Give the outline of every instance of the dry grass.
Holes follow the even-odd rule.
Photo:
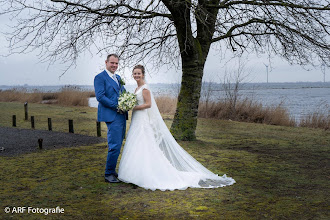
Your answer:
[[[317,112],[309,114],[303,117],[300,122],[299,126],[302,127],[318,128],[322,128],[326,130],[330,129],[330,110],[327,111],[329,112]]]
[[[175,114],[176,109],[177,105],[177,98],[175,98],[167,96],[161,96],[159,97],[155,97],[155,100],[160,112],[163,114]]]
[[[199,108],[199,112],[198,116],[205,118],[229,119],[238,121],[269,124],[272,125],[295,126],[295,120],[291,118],[287,110],[280,105],[276,106],[267,107],[263,107],[262,104],[252,100],[246,98],[237,102],[234,107],[230,102],[225,101],[219,102],[201,102]]]
[[[326,130],[330,128],[330,115],[329,106],[325,106],[323,111],[319,111],[308,115],[302,118],[299,124],[296,123],[294,118],[290,117],[288,110],[286,109],[280,104],[276,106],[264,107],[261,103],[248,99],[238,100],[234,107],[229,101],[209,102],[200,102],[198,116],[202,118],[213,118],[246,122],[270,124],[271,125],[294,126],[317,128],[321,128]],[[71,86],[61,88],[63,89],[59,92],[53,93],[44,93],[37,90],[30,92],[23,89],[16,89],[0,91],[0,102],[22,102],[56,104],[67,106],[88,106],[88,97],[95,97],[94,91],[83,91],[77,87]],[[155,97],[158,108],[162,114],[175,114],[177,103],[177,98],[166,96]]]
[[[262,104],[248,99],[244,99],[237,102],[235,108],[228,102],[225,101],[221,102],[201,102],[199,106],[199,110],[198,117],[205,118],[229,119],[238,121],[269,124],[271,125],[296,126],[295,120],[291,118],[287,110],[281,104],[277,106],[267,107],[263,107]],[[156,97],[156,102],[159,109],[162,114],[174,114],[176,109],[177,99],[170,97]]]
[[[46,93],[36,90],[29,92],[25,89],[15,89],[0,91],[0,102],[19,102],[40,103],[52,104],[56,103],[60,105],[71,106],[88,106],[88,98],[95,96],[95,93],[90,91],[83,91],[77,87],[67,86],[62,88],[60,92]]]
[[[88,106],[88,99],[90,96],[89,92],[83,91],[82,92],[79,88],[71,87],[66,87],[62,88],[61,92],[58,93],[58,97],[57,98],[58,104],[68,106]]]
[[[43,97],[43,94],[40,92],[36,90],[30,93],[27,92],[27,90],[21,89],[10,89],[12,90],[8,90],[0,91],[0,101],[5,102],[28,102],[37,103],[41,101]]]

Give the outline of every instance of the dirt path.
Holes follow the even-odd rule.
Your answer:
[[[50,131],[42,130],[23,129],[4,127],[0,127],[0,156],[15,156],[21,154],[38,151],[38,139],[41,138],[43,139],[43,149],[54,149],[58,148],[88,145],[98,143],[106,142],[105,138],[66,133]]]

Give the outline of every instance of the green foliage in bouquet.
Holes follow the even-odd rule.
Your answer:
[[[134,108],[137,104],[137,99],[135,94],[125,91],[121,93],[118,99],[118,105],[117,109],[124,112],[128,111]]]

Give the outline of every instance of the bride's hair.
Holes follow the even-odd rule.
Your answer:
[[[145,75],[145,70],[144,66],[139,64],[140,65],[136,65],[133,69],[133,71],[136,69],[140,69],[142,71],[143,77],[144,79]]]

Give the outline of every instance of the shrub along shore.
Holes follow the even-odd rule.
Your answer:
[[[217,102],[201,101],[199,107],[198,117],[203,118],[212,118],[245,122],[296,127],[297,126],[302,127],[319,128],[327,130],[330,128],[330,110],[325,109],[323,112],[315,112],[305,116],[298,122],[293,118],[290,115],[287,109],[280,105],[268,107],[264,107],[261,103],[247,98],[244,98],[234,103],[230,101],[219,101]],[[0,102],[27,102],[32,103],[55,104],[65,106],[88,106],[88,99],[91,97],[96,97],[94,91],[84,91],[79,88],[80,87],[68,86],[62,88],[60,92],[46,93],[35,90],[37,91],[30,92],[20,89],[16,89],[0,91]],[[174,115],[176,108],[177,98],[165,96],[156,97],[157,106],[162,114]]]
[[[20,89],[0,90],[0,102],[24,102],[33,103],[52,104],[56,104],[66,106],[88,106],[88,98],[95,97],[94,91],[86,91],[82,90],[78,87],[72,86],[65,86],[58,92],[42,92],[38,90],[34,90],[31,92],[24,89]]]

